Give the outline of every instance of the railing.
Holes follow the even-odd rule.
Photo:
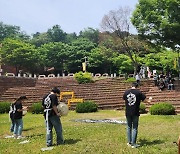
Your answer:
[[[74,92],[72,91],[69,91],[65,92],[61,92],[60,95],[60,102],[63,98],[63,96],[65,96],[70,95],[71,97],[71,99],[68,99],[68,107],[72,106],[71,105],[71,103],[82,103],[83,101],[83,99],[81,98],[74,98]]]

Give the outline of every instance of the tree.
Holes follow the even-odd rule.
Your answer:
[[[39,54],[41,55],[41,59],[43,63],[40,63],[46,67],[54,67],[55,69],[55,73],[62,73],[67,66],[67,64],[66,64],[69,57],[69,52],[70,48],[69,45],[66,44],[61,42],[50,42],[50,43],[42,45],[38,50],[39,50]]]
[[[99,47],[92,49],[89,55],[88,61],[89,63],[89,70],[87,71],[91,71],[95,73],[110,73],[110,75],[113,71],[112,72],[113,67],[112,62],[113,54],[114,54],[111,49],[108,49],[102,46],[99,46]]]
[[[84,29],[84,31],[80,31],[80,33],[79,37],[87,38],[88,39],[94,43],[96,43],[98,46],[99,40],[99,30],[88,27],[87,29]]]
[[[117,71],[118,74],[131,73],[133,72],[133,67],[132,62],[129,57],[123,54],[119,54],[119,56],[113,57],[113,62],[112,60],[114,67],[115,65],[118,69],[118,73]]]
[[[51,42],[51,39],[49,38],[47,33],[41,33],[37,32],[36,34],[33,34],[33,37],[30,41],[30,43],[36,46],[37,47],[39,47],[44,44]]]
[[[91,50],[95,48],[96,44],[90,41],[89,39],[85,38],[78,38],[78,39],[73,41],[73,42],[69,44],[71,46],[71,50],[69,50],[69,59],[67,63],[68,67],[68,71],[74,73],[79,71],[82,70],[82,62],[84,62],[84,57],[88,57],[90,52],[91,52]]]
[[[47,32],[49,38],[51,41],[52,42],[65,42],[66,40],[66,36],[67,34],[63,31],[59,25],[57,25],[53,26],[50,30],[49,28]]]
[[[169,72],[177,74],[177,66],[176,61],[177,53],[174,52],[170,50],[164,49],[163,50],[163,51],[156,53],[152,53],[148,54],[145,56],[143,61],[144,61],[147,67],[148,65],[150,69],[152,70],[156,69],[154,70],[160,70],[168,73]]]
[[[137,29],[140,36],[144,39],[146,39],[152,43],[156,45],[161,45],[174,49],[178,45],[180,45],[180,10],[179,5],[180,7],[180,1],[178,0],[139,0],[139,1],[138,5],[137,5],[132,17],[131,20],[133,24]]]
[[[129,34],[129,29],[131,25],[130,20],[130,10],[128,7],[122,8],[120,7],[118,10],[114,10],[110,11],[108,15],[106,15],[103,17],[101,25],[103,30],[107,32],[107,34],[111,35],[112,37],[111,39],[115,44],[114,48],[115,46],[116,51],[127,54],[131,60],[134,67],[134,74],[136,74],[139,66],[138,62],[136,58],[136,54],[141,50],[145,50],[145,46],[142,46],[142,43],[138,40],[137,36],[135,40],[135,36]],[[112,43],[111,41],[109,42]]]
[[[8,25],[7,24],[3,24],[3,22],[0,22],[0,42],[4,40],[6,38],[14,38],[24,40],[28,40],[29,38],[29,36],[25,34],[26,33],[20,31],[20,27],[16,26]]]
[[[38,55],[36,50],[34,46],[28,43],[26,43],[20,40],[18,40],[7,38],[8,39],[4,39],[2,43],[2,47],[0,49],[1,60],[2,64],[10,65],[15,67],[16,69],[16,73],[18,73],[20,69],[25,69],[23,70],[28,71],[32,73],[36,70],[38,62]]]

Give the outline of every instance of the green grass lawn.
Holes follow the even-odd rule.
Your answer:
[[[85,154],[83,153],[98,154],[100,153],[105,154],[168,154],[177,154],[177,146],[172,142],[177,141],[180,131],[180,115],[170,116],[163,116],[141,115],[140,118],[138,138],[138,143],[142,146],[134,150],[133,148],[127,147],[126,142],[126,126],[121,124],[101,123],[89,123],[75,122],[72,120],[79,119],[108,119],[125,120],[124,112],[120,111],[107,110],[103,110],[95,113],[88,113],[82,114],[71,111],[67,116],[60,118],[63,126],[63,133],[65,140],[65,145],[55,146],[53,150],[49,151],[42,152],[40,148],[46,147],[45,137],[46,131],[45,126],[44,119],[42,115],[33,114],[29,113],[23,117],[24,125],[23,135],[27,137],[24,140],[28,140],[31,142],[24,144],[18,144],[23,140],[11,139],[5,139],[5,135],[10,135],[9,131],[10,123],[8,119],[8,114],[0,114],[0,154],[20,154],[33,153],[70,154]],[[54,141],[56,141],[55,138],[55,133],[54,136]]]

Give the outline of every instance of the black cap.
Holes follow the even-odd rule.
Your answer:
[[[132,83],[132,87],[138,88],[136,87],[138,87],[138,83],[134,82]]]
[[[21,96],[16,100],[20,100],[27,99],[27,97],[25,96]]]
[[[56,87],[53,87],[51,91],[57,94],[60,94],[60,89]]]

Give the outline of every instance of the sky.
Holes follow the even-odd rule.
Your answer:
[[[20,30],[25,32],[29,35],[33,34],[37,32],[46,32],[50,28],[55,25],[60,25],[62,30],[67,33],[71,33],[76,32],[77,34],[81,31],[89,27],[96,29],[101,29],[100,24],[102,19],[104,15],[110,13],[108,12],[112,10],[116,10],[120,7],[124,7],[129,6],[133,11],[139,0],[0,0],[0,22],[3,22],[5,24],[18,26],[22,29]],[[133,29],[129,31],[133,33],[137,30]]]

